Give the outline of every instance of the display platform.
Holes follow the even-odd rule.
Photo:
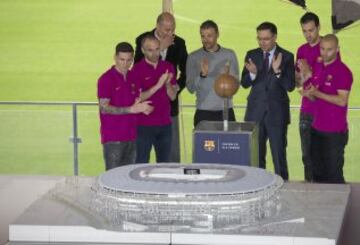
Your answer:
[[[232,164],[257,167],[259,165],[258,148],[258,127],[256,123],[252,122],[228,122],[228,127],[225,131],[223,122],[215,121],[201,121],[195,128],[193,132],[193,163],[209,163]]]
[[[98,178],[69,177],[59,183],[47,193],[36,201],[9,226],[9,245],[26,243],[37,244],[49,243],[53,244],[70,243],[86,244],[90,243],[105,244],[115,243],[120,244],[257,244],[300,245],[304,244],[325,245],[336,244],[339,240],[350,195],[350,185],[326,185],[303,183],[292,183],[286,182],[279,191],[279,208],[276,214],[258,220],[254,223],[225,226],[220,229],[215,229],[217,224],[209,222],[213,217],[207,217],[207,221],[199,222],[196,226],[183,224],[145,225],[138,221],[134,222],[124,219],[115,223],[100,212],[94,211],[94,183],[98,183]],[[110,202],[105,202],[105,205],[114,205]],[[154,215],[153,222],[157,222]]]

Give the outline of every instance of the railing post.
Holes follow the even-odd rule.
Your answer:
[[[74,175],[77,176],[78,176],[78,144],[81,143],[81,138],[78,138],[78,134],[77,115],[77,105],[78,104],[74,103],[72,105],[72,110],[73,118],[72,116],[73,122],[73,135],[70,139],[70,143],[71,141],[73,144],[73,161]]]

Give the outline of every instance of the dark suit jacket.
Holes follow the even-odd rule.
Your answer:
[[[282,61],[280,66],[281,74],[279,78],[274,74],[272,67],[267,73],[263,67],[263,51],[259,48],[247,52],[245,59],[246,63],[250,57],[256,65],[257,69],[257,77],[252,81],[248,70],[244,67],[242,72],[241,85],[245,88],[251,87],[250,93],[247,99],[248,101],[245,117],[245,121],[253,121],[257,122],[262,121],[266,112],[265,122],[274,125],[286,125],[290,123],[290,114],[288,93],[295,89],[295,81],[294,58],[293,54],[277,46],[274,55],[277,56],[281,51],[282,55]]]
[[[165,60],[173,64],[175,71],[180,73],[177,80],[177,83],[181,89],[178,91],[178,95],[182,91],[186,84],[186,61],[188,55],[185,42],[181,37],[175,35],[174,44],[168,47],[167,54]],[[135,63],[141,60],[144,56],[141,50],[141,42],[144,36],[150,34],[154,35],[155,29],[153,30],[142,34],[136,38],[136,44],[135,57],[134,59]],[[171,116],[178,116],[178,97],[173,101],[171,101]]]

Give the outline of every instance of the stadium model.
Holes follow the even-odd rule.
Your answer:
[[[303,244],[320,245],[334,245],[338,243],[351,189],[346,185],[324,185],[294,182],[283,182],[281,178],[262,169],[234,165],[212,164],[139,164],[126,166],[111,170],[98,177],[66,177],[27,208],[9,227],[9,244],[46,244],[155,244],[201,245],[261,244],[296,245]]]
[[[114,225],[132,224],[124,230],[142,227],[147,228],[163,226],[164,229],[178,230],[190,228],[194,231],[202,231],[230,229],[256,224],[263,218],[267,218],[278,213],[280,206],[278,191],[283,184],[282,178],[262,169],[235,165],[213,164],[194,164],[190,165],[172,164],[137,164],[115,168],[100,175],[92,188],[93,194],[92,207],[97,213],[106,218]]]

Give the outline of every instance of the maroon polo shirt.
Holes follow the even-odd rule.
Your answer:
[[[312,83],[318,87],[319,91],[331,95],[337,95],[339,90],[346,90],[350,92],[353,80],[352,72],[350,70],[345,64],[341,62],[339,56],[334,62],[325,66],[322,62],[315,66],[312,79]],[[314,120],[312,126],[315,129],[322,132],[333,133],[342,133],[348,131],[347,114],[348,106],[339,106],[316,97],[314,104]]]
[[[173,73],[173,77],[170,84],[176,85],[176,81],[175,72],[173,65],[167,61],[159,60],[159,61],[155,68],[153,65],[146,62],[145,58],[144,58],[134,65],[132,71],[135,75],[137,83],[141,91],[145,91],[149,89],[157,83],[162,74],[167,71]],[[153,112],[148,115],[142,114],[138,114],[138,125],[147,126],[163,126],[171,124],[170,109],[170,99],[167,94],[166,87],[165,85],[161,88],[149,98],[147,100],[152,102],[151,104],[154,108]]]
[[[132,72],[130,70],[125,77],[112,66],[112,67],[101,76],[98,81],[98,99],[103,98],[110,99],[110,105],[118,107],[128,107],[134,104],[135,100],[139,95],[139,89],[136,83]],[[118,115],[108,114],[100,112],[100,124],[101,143],[123,141],[134,141],[137,136],[137,123],[136,125],[137,118],[136,114],[128,114]]]
[[[312,46],[308,43],[306,43],[299,47],[297,51],[296,61],[296,65],[298,60],[302,59],[306,60],[310,67],[313,69],[320,54],[320,41],[317,45],[313,46]],[[313,115],[314,105],[314,103],[305,96],[302,97],[301,109],[300,109],[302,113],[310,114]],[[303,89],[304,89],[310,84],[309,80],[307,80],[303,85]],[[298,67],[296,71],[299,71]]]

